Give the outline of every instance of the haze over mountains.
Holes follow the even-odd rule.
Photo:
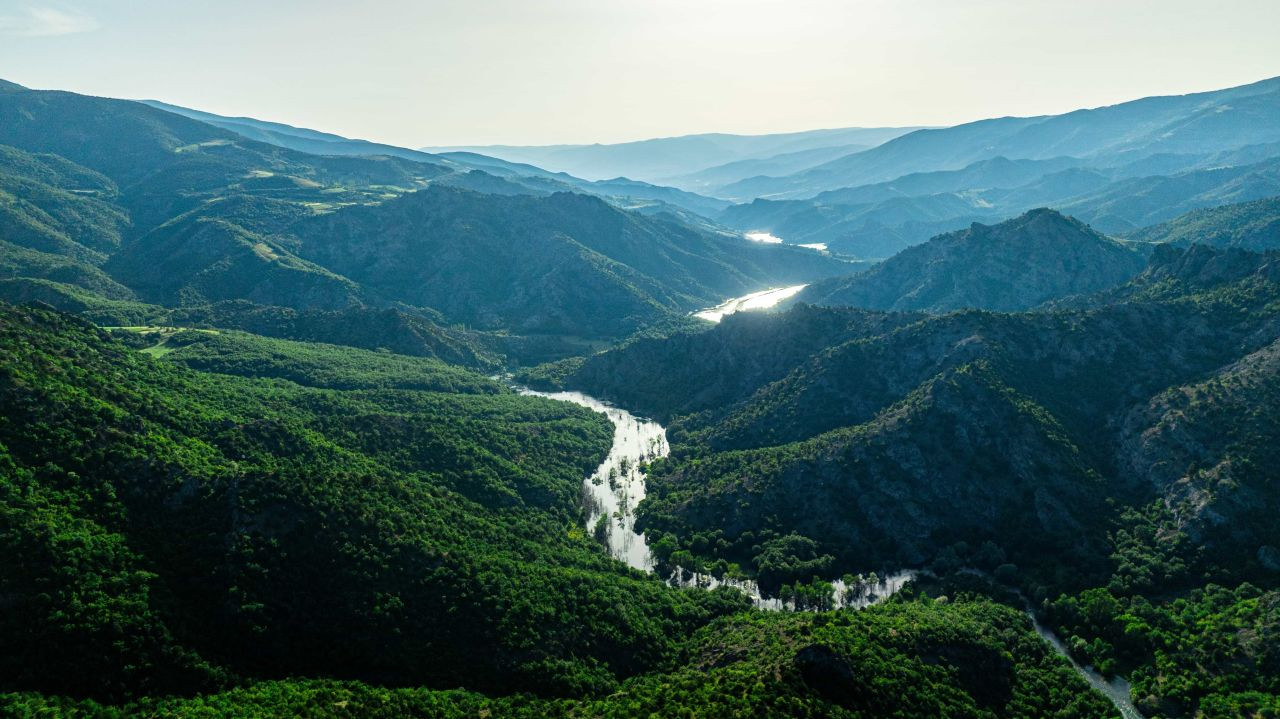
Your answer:
[[[770,284],[792,284],[847,271],[847,264],[800,248],[762,245],[686,222],[671,212],[651,217],[622,210],[601,200],[565,194],[573,184],[546,181],[548,173],[536,170],[501,177],[419,153],[353,155],[365,144],[245,121],[226,122],[235,132],[142,104],[9,86],[0,96],[0,144],[8,144],[6,175],[15,197],[48,195],[49,205],[31,208],[25,200],[6,208],[5,216],[21,229],[8,240],[32,250],[61,253],[103,270],[132,289],[128,298],[160,305],[187,307],[234,300],[307,311],[390,306],[482,329],[601,338],[620,336],[641,326]],[[304,147],[340,145],[336,154],[314,155],[288,148],[300,136]],[[440,269],[428,269],[415,258],[438,257]],[[272,144],[249,139],[244,133],[266,136]],[[411,253],[398,256],[391,243]]]
[[[416,151],[273,122],[0,83],[0,714],[21,716],[614,717],[688,716],[931,717],[1266,717],[1280,710],[1280,291],[1280,79],[1235,88],[1037,118],[998,118],[946,129],[860,128],[762,136],[702,135],[615,145]],[[759,294],[796,294],[779,312],[742,311],[707,322],[696,311]]]
[[[589,177],[634,177],[738,204],[711,210],[706,206],[693,210],[735,230],[766,232],[794,244],[823,244],[832,252],[861,259],[881,259],[936,235],[978,222],[992,223],[1043,205],[1060,209],[1106,233],[1121,234],[1200,208],[1259,199],[1280,193],[1276,162],[1280,154],[1280,78],[1232,88],[1183,96],[1155,97],[1052,116],[996,118],[944,128],[826,131],[748,138],[722,135],[688,136],[614,145],[529,147],[495,146],[469,149]],[[730,152],[752,155],[725,161]]]
[[[761,135],[738,135],[715,133],[645,140],[616,144],[532,146],[489,145],[422,149],[447,155],[452,152],[474,152],[599,180],[622,177],[671,185],[693,191],[700,191],[741,178],[750,177],[769,169],[796,171],[821,164],[827,160],[869,148],[917,129],[918,128],[847,128]]]

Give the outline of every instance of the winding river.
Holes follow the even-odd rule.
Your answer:
[[[584,482],[584,503],[587,509],[587,526],[608,549],[612,556],[637,569],[654,573],[656,566],[644,535],[635,530],[635,509],[645,495],[644,465],[650,460],[668,455],[670,449],[664,428],[656,422],[582,393],[573,391],[545,392],[515,387],[522,394],[571,402],[606,415],[614,426],[613,442],[608,456]],[[1132,703],[1128,683],[1121,678],[1104,678],[1090,667],[1082,666],[1069,656],[1062,641],[1028,609],[1027,613],[1036,631],[1093,687],[1108,697],[1124,719],[1144,719]],[[903,570],[880,578],[874,575],[850,588],[840,579],[833,581],[832,607],[861,609],[891,596],[920,574],[914,570]],[[678,570],[666,580],[673,585],[711,589],[720,586],[733,586],[751,598],[757,608],[768,610],[795,610],[795,604],[763,595],[754,581],[715,577]],[[763,291],[735,299],[695,314],[715,321],[736,311],[769,307],[804,288],[804,285]]]
[[[649,549],[644,535],[635,529],[635,509],[645,495],[643,467],[646,462],[670,453],[665,430],[660,424],[582,393],[572,391],[544,392],[518,387],[519,393],[571,402],[606,415],[614,425],[613,443],[605,461],[584,481],[584,501],[587,511],[587,526],[608,548],[612,556],[639,570],[654,572],[656,563]],[[840,579],[833,580],[832,606],[838,608],[862,608],[892,595],[918,574],[913,570],[906,570],[879,577],[873,575],[849,587]],[[711,589],[721,586],[735,587],[750,597],[757,608],[775,610],[795,609],[794,603],[763,595],[755,581],[729,578],[718,579],[710,575],[678,570],[666,580],[675,585]]]

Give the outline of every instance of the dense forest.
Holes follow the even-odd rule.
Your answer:
[[[1100,719],[1121,711],[1097,686],[1113,678],[1147,719],[1280,716],[1280,294],[1279,135],[1254,120],[1280,96],[1274,81],[1183,99],[948,129],[890,132],[845,157],[822,145],[805,150],[830,162],[783,179],[743,176],[724,187],[776,186],[777,195],[741,203],[628,179],[588,180],[471,152],[425,152],[178,107],[36,90],[0,81],[0,683],[0,715],[160,717],[932,717]],[[646,492],[636,511],[596,512],[592,474],[618,450],[622,424],[576,404],[528,394],[525,389],[582,391],[665,425],[671,451],[648,448],[633,464]],[[776,311],[701,317],[695,312],[759,290],[799,291]],[[602,540],[633,515],[647,542],[646,562],[623,563]],[[912,579],[871,598],[879,578],[905,570]],[[1075,148],[1088,157],[1046,155],[1041,144]],[[795,231],[751,242],[740,230]]]
[[[561,403],[520,396],[479,375],[431,360],[211,331],[115,330],[120,339],[77,318],[41,309],[8,307],[0,315],[5,415],[0,431],[5,476],[3,582],[6,689],[39,690],[68,700],[18,692],[0,700],[12,712],[235,716],[305,711],[467,716],[484,708],[525,716],[700,711],[746,716],[765,706],[786,714],[904,716],[936,711],[956,716],[1020,715],[1105,716],[1105,705],[1032,633],[1025,616],[976,597],[954,603],[914,596],[860,615],[793,617],[744,612],[746,599],[732,590],[677,589],[609,560],[581,527],[577,491],[608,445],[607,423],[598,415]],[[923,682],[936,687],[900,704],[900,692]],[[342,678],[348,681],[278,681],[292,675]],[[201,698],[158,701],[147,696],[195,693]],[[470,692],[389,688],[467,686]],[[473,692],[486,690],[520,695],[497,699]]]
[[[764,587],[784,592],[813,578],[903,566],[926,567],[941,575],[970,568],[996,574],[1047,610],[1080,660],[1133,678],[1138,702],[1155,716],[1181,716],[1272,701],[1276,673],[1270,636],[1279,617],[1271,594],[1280,579],[1280,538],[1271,519],[1280,508],[1273,491],[1280,378],[1275,330],[1280,288],[1277,255],[1197,246],[1182,250],[1157,248],[1146,271],[1119,287],[1018,315],[970,311],[928,315],[800,306],[778,315],[730,316],[712,331],[640,340],[584,360],[527,371],[527,382],[577,386],[670,421],[671,456],[653,463],[640,519],[662,564],[753,577]],[[762,345],[780,348],[761,358]]]

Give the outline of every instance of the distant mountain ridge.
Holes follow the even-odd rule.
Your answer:
[[[1047,160],[1011,160],[1002,157],[978,161],[962,169],[910,174],[887,182],[828,191],[808,200],[762,200],[732,206],[715,216],[720,223],[744,231],[768,231],[794,244],[825,242],[833,252],[868,259],[883,257],[942,232],[960,229],[973,222],[995,222],[1036,207],[1052,206],[1087,222],[1102,231],[1121,235],[1195,209],[1280,195],[1280,144],[1273,143],[1204,154],[1152,157],[1113,167],[1095,167],[1075,158],[1055,158]]]
[[[967,308],[1009,312],[1026,310],[1062,296],[1091,293],[1122,284],[1141,271],[1146,262],[1144,253],[1103,236],[1077,220],[1048,209],[1038,209],[994,226],[975,224],[967,230],[941,235],[904,251],[860,274],[814,283],[797,295],[794,301],[825,305],[840,305],[879,310],[944,312]]]
[[[229,117],[153,100],[143,100],[143,104],[213,125],[250,139],[317,155],[386,156],[442,165],[462,174],[444,178],[440,182],[481,190],[476,183],[485,181],[465,176],[471,172],[478,171],[504,179],[522,192],[545,194],[561,191],[580,191],[608,198],[628,198],[634,200],[650,200],[709,216],[728,206],[728,202],[669,187],[631,180],[620,177],[591,182],[564,172],[552,172],[527,163],[509,161],[473,152],[446,152],[435,154],[407,148],[345,137],[329,133],[246,117]]]
[[[975,161],[997,156],[1019,159],[1043,159],[1061,156],[1096,158],[1104,154],[1135,159],[1160,153],[1203,153],[1251,144],[1280,141],[1280,125],[1274,121],[1280,106],[1280,77],[1232,88],[1177,96],[1151,97],[1100,108],[1079,110],[1061,115],[1020,118],[1012,117],[989,119],[948,128],[918,130],[868,150],[786,177],[762,177],[745,180],[724,190],[735,197],[808,197],[825,190],[885,181],[913,172],[958,169]]]
[[[775,161],[786,163],[786,156],[805,152],[828,158],[847,154],[894,138],[919,128],[860,128],[854,127],[759,135],[737,135],[725,133],[710,133],[660,138],[611,144],[530,146],[492,145],[423,148],[430,152],[470,151],[562,171],[590,179],[604,179],[619,176],[667,184],[695,191],[714,185],[699,176],[704,171],[728,172],[728,176],[738,176],[725,165],[741,161]]]

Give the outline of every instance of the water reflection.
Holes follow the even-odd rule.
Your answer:
[[[719,322],[723,317],[737,312],[770,308],[782,301],[795,295],[808,285],[801,285],[769,289],[731,299],[714,307],[705,309],[694,313],[697,317],[713,322]]]

